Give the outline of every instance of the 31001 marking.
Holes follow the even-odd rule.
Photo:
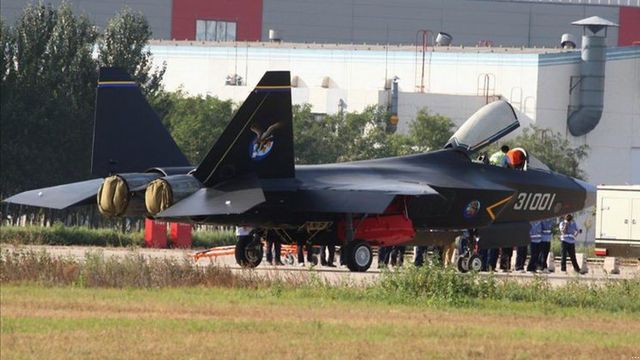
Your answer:
[[[522,192],[518,194],[517,201],[513,208],[514,210],[533,211],[549,211],[552,207],[557,194],[553,193],[528,193]]]

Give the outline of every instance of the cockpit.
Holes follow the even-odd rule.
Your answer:
[[[508,102],[502,100],[493,102],[482,107],[467,120],[454,134],[449,140],[444,148],[457,148],[469,154],[474,153],[498,140],[518,128],[520,124],[512,107]]]
[[[486,154],[480,155],[480,150],[490,145],[512,132],[520,126],[517,116],[512,106],[503,100],[493,102],[482,107],[467,120],[453,135],[448,141],[444,148],[454,148],[460,150],[468,155],[473,160],[476,156],[480,162],[487,162]],[[548,171],[549,168],[522,148],[525,155],[525,164],[521,167],[524,171],[528,168],[535,168]]]

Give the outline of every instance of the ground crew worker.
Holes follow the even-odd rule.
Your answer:
[[[443,263],[445,268],[446,267],[450,266],[453,264],[453,260],[452,260],[455,248],[456,248],[455,241],[455,240],[448,242],[444,246],[444,252],[443,257],[444,255]]]
[[[416,267],[420,267],[424,265],[424,254],[425,254],[427,250],[427,246],[415,246],[414,251],[414,264]]]
[[[524,245],[526,246],[517,246],[516,249],[516,253],[515,270],[518,271],[524,271],[525,269],[525,263],[528,253],[528,246]]]
[[[383,268],[387,266],[389,262],[390,253],[392,248],[391,246],[380,246],[378,252],[378,268]]]
[[[564,221],[560,223],[561,254],[561,271],[566,273],[566,258],[569,257],[576,272],[580,273],[581,271],[576,259],[575,248],[575,238],[579,232],[576,224],[571,214],[567,214]]]
[[[502,247],[504,248],[500,248],[500,269],[504,272],[509,272],[511,269],[511,260],[513,251],[513,247]]]
[[[404,258],[406,250],[406,246],[405,246],[399,245],[401,246],[393,246],[393,247],[390,252],[389,259],[390,264],[395,267],[396,266],[400,267],[403,266]]]
[[[335,251],[336,247],[333,241],[331,241],[326,245],[322,246],[321,250],[320,259],[321,265],[329,267],[335,267],[334,261],[335,255]]]
[[[281,261],[281,244],[278,235],[273,230],[269,230],[265,233],[267,244],[266,259],[269,264],[276,266],[280,266],[285,265]]]
[[[551,244],[552,236],[552,229],[555,224],[555,220],[553,218],[549,218],[541,221],[541,230],[542,230],[540,246],[539,261],[540,266],[543,273],[549,273],[547,262]]]
[[[510,149],[508,145],[503,145],[500,150],[492,154],[489,159],[489,163],[492,165],[503,167],[507,167],[508,166],[507,157],[506,155]]]
[[[525,150],[521,148],[515,148],[508,151],[506,155],[509,168],[522,170],[526,168],[527,158],[527,154]]]
[[[298,266],[303,267],[305,266],[304,255],[305,246],[306,246],[307,256],[307,261],[312,264],[312,256],[313,258],[312,250],[312,246],[311,242],[306,241],[303,239],[298,238],[296,241],[297,254]]]
[[[536,272],[538,267],[540,248],[542,233],[541,221],[535,221],[531,222],[530,235],[530,252],[531,254],[527,269],[528,272]]]

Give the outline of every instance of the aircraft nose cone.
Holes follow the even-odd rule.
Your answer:
[[[576,179],[574,180],[584,189],[585,193],[585,201],[584,208],[589,208],[587,207],[595,206],[596,202],[596,194],[597,188],[593,185],[583,181]]]

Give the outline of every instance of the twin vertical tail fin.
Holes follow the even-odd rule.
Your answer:
[[[101,68],[97,89],[92,160],[92,166],[91,171],[93,175],[102,177],[115,173],[140,172],[153,167],[183,167],[190,166],[188,161],[145,98],[135,81],[121,68]]]
[[[194,176],[206,186],[210,187],[236,177],[246,175],[257,176],[257,178],[290,178],[295,176],[294,161],[291,97],[290,73],[287,71],[268,71],[263,77],[238,110],[225,130],[193,173]]]

